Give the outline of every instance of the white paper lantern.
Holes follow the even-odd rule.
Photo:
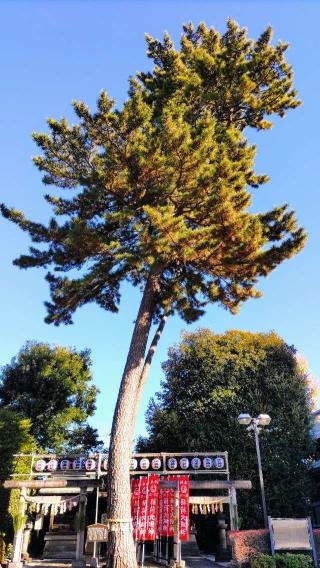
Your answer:
[[[39,472],[44,471],[46,466],[46,461],[42,459],[39,459],[35,464],[35,470]]]
[[[58,466],[58,461],[56,459],[52,459],[48,462],[47,466],[47,470],[50,471],[56,471]]]
[[[70,468],[70,461],[67,459],[63,459],[62,461],[61,459],[60,465],[60,469],[63,470],[69,470]]]
[[[138,462],[137,459],[133,458],[130,461],[130,470],[136,470],[138,466]]]
[[[154,458],[151,463],[151,466],[153,470],[159,470],[161,467],[161,460],[158,458]]]
[[[106,471],[107,471],[108,467],[108,457],[105,457],[102,462],[102,469]]]
[[[150,463],[149,459],[145,458],[143,458],[142,460],[141,458],[140,465],[140,469],[145,470],[147,470],[149,467]]]
[[[180,468],[184,470],[188,469],[189,465],[189,459],[185,457],[184,457],[182,458],[181,458],[179,462]]]
[[[73,470],[80,470],[84,469],[84,458],[78,458],[73,461],[72,466]]]
[[[206,469],[211,469],[212,467],[212,459],[209,457],[204,457],[203,460],[203,467]]]
[[[223,468],[225,464],[224,459],[221,457],[217,457],[216,459],[215,457],[214,464],[217,469],[223,469]]]
[[[201,459],[197,457],[194,457],[191,461],[191,465],[193,469],[199,469],[201,466]]]
[[[94,459],[90,458],[85,461],[85,469],[88,471],[94,471],[96,468],[96,461]]]
[[[170,470],[173,470],[177,468],[177,460],[174,458],[169,458],[167,461],[167,465]]]

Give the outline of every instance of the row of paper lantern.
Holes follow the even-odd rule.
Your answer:
[[[48,471],[53,472],[57,470],[78,470],[95,471],[97,467],[97,463],[95,459],[91,458],[78,458],[73,460],[65,459],[60,460],[52,459],[48,461],[40,459],[35,462],[35,470],[38,472]],[[213,458],[207,456],[202,458],[194,457],[190,460],[189,458],[185,457],[180,458],[179,460],[173,457],[167,458],[166,465],[168,469],[173,471],[177,469],[186,470],[190,469],[197,470],[203,468],[207,470],[214,469],[223,469],[225,465],[224,459],[220,456]],[[151,460],[147,458],[137,459],[132,457],[130,465],[130,470],[149,470],[150,468],[155,471],[162,469],[162,461],[159,457]],[[104,458],[101,463],[101,469],[106,471],[108,466],[108,458]]]
[[[65,459],[60,460],[52,459],[48,461],[40,459],[35,462],[35,470],[38,472],[48,471],[53,472],[59,469],[64,471],[72,469],[76,471],[78,470],[95,471],[97,467],[97,463],[95,459],[91,458],[86,459],[84,458],[78,458],[73,460]],[[108,458],[103,458],[101,465],[102,469],[107,470]]]
[[[167,459],[166,465],[169,470],[174,470],[178,469],[187,470],[191,467],[194,471],[203,468],[209,470],[214,468],[217,469],[223,469],[225,465],[225,460],[221,457],[214,458],[208,457],[201,458],[195,457],[190,460],[189,458],[185,457],[180,458],[179,460],[173,457]],[[151,468],[153,470],[158,470],[162,469],[162,462],[160,458],[155,458],[150,461],[148,458],[141,458],[139,464],[137,458],[131,458],[130,470],[147,470]]]

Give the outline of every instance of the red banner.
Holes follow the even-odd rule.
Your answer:
[[[132,480],[131,485],[132,496],[131,501],[131,510],[133,525],[133,535],[136,540],[154,540],[156,536],[156,531],[158,519],[159,478],[159,475],[151,475],[148,477],[142,477]]]
[[[175,520],[178,522],[175,518],[174,488],[160,488],[159,493],[159,504],[158,527],[158,536],[173,537],[174,535]],[[174,481],[178,480],[179,496],[179,539],[185,541],[189,540],[189,478],[186,474],[185,476],[168,476],[168,480]]]
[[[147,506],[146,525],[146,533],[145,540],[155,540],[157,531],[158,513],[159,487],[159,475],[149,475]]]
[[[189,491],[190,486],[189,482],[189,478],[186,474],[186,476],[180,476],[179,479],[179,539],[182,541],[189,541]]]
[[[131,509],[133,524],[133,535],[136,540],[154,540],[156,536],[169,537],[173,537],[175,530],[175,522],[179,532],[179,539],[183,541],[189,540],[189,478],[187,475],[179,476],[168,476],[167,480],[178,481],[179,497],[179,520],[175,516],[175,507],[174,488],[163,488],[159,489],[159,475],[150,475],[131,480],[131,488],[132,494],[131,505]]]
[[[161,488],[159,491],[159,505],[158,528],[158,536],[170,537],[174,536],[174,488]]]

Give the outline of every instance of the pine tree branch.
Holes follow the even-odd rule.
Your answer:
[[[133,411],[133,424],[135,424],[136,417],[139,406],[141,396],[145,383],[147,379],[151,364],[155,353],[164,328],[170,311],[168,309],[162,316],[146,356],[140,377],[138,388],[137,397],[137,403]]]
[[[157,329],[152,341],[146,357],[140,378],[139,389],[142,389],[147,377],[152,361],[160,339],[167,320],[169,314],[169,310],[163,314],[161,318]]]

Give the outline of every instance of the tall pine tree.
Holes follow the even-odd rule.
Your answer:
[[[121,109],[115,108],[113,100],[103,91],[99,97],[97,111],[92,113],[82,101],[73,103],[79,123],[70,126],[65,119],[48,121],[49,133],[33,135],[42,153],[34,161],[39,170],[44,172],[43,183],[66,191],[68,197],[44,196],[53,207],[54,216],[47,226],[29,220],[19,211],[2,206],[2,213],[29,234],[36,245],[14,262],[21,268],[36,266],[54,268],[47,275],[51,293],[46,322],[71,324],[73,311],[85,303],[93,301],[105,309],[116,312],[120,301],[120,282],[128,280],[143,292],[120,388],[113,422],[109,462],[107,511],[112,527],[108,544],[109,566],[131,568],[136,565],[134,544],[128,527],[130,516],[129,462],[135,419],[141,390],[167,316],[177,313],[187,322],[193,322],[204,313],[207,304],[215,302],[234,313],[242,302],[261,294],[256,288],[259,277],[267,275],[283,261],[298,252],[305,243],[305,232],[296,225],[295,214],[284,205],[263,213],[253,213],[251,209],[251,191],[267,181],[267,176],[257,174],[254,169],[255,147],[248,142],[245,132],[248,127],[263,130],[271,127],[271,115],[283,116],[287,110],[299,105],[293,85],[292,69],[285,59],[286,44],[271,45],[272,30],[268,28],[257,41],[250,40],[234,21],[229,21],[223,35],[201,23],[196,30],[191,24],[184,28],[179,51],[166,34],[162,43],[147,36],[148,54],[154,63],[153,70],[130,79],[129,97]],[[152,322],[158,322],[159,327],[146,354],[146,348]],[[79,277],[75,279],[73,269],[79,270]]]

